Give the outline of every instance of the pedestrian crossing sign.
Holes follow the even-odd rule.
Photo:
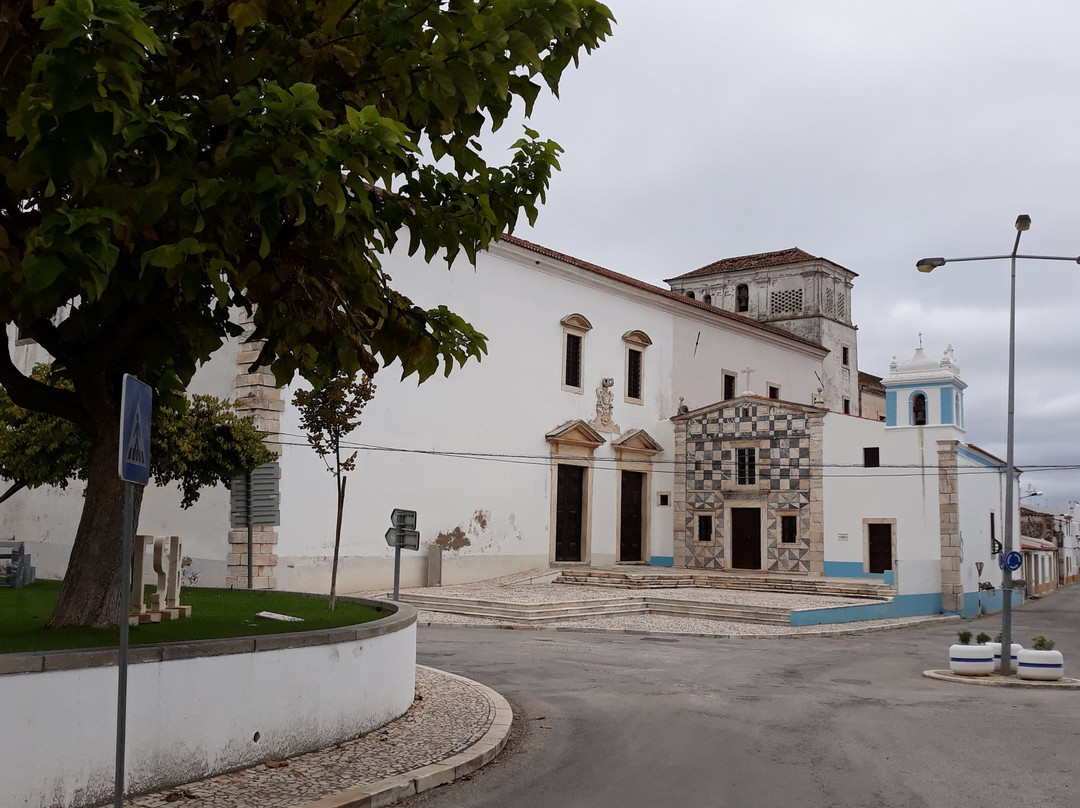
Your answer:
[[[141,485],[147,485],[149,478],[150,450],[150,430],[152,399],[152,391],[150,387],[130,374],[124,374],[122,390],[119,447],[119,475],[122,480]]]

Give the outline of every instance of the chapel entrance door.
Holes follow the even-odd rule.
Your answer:
[[[619,560],[623,562],[642,561],[643,541],[643,523],[644,511],[643,504],[644,482],[645,474],[640,472],[622,470],[621,475],[621,497]]]
[[[762,569],[760,508],[731,508],[731,567],[737,569]]]
[[[872,523],[868,526],[868,565],[870,573],[881,573],[893,569],[892,556],[892,525],[887,523]]]
[[[556,493],[555,562],[581,562],[585,490],[584,483],[585,467],[559,463],[557,473]]]

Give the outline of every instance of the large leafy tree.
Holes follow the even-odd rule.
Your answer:
[[[247,310],[262,348],[258,361],[284,383],[297,372],[316,383],[340,371],[372,374],[394,359],[421,379],[482,354],[484,337],[444,307],[424,311],[392,288],[378,258],[402,237],[427,257],[472,257],[524,215],[533,220],[557,163],[558,146],[528,130],[501,165],[488,165],[478,142],[486,127],[498,127],[517,106],[527,115],[543,87],[555,92],[564,69],[610,34],[611,12],[596,0],[173,0],[151,4],[120,0],[0,0],[0,322],[17,327],[54,356],[53,371],[71,382],[69,391],[20,374],[6,349],[0,352],[0,382],[18,405],[73,421],[90,439],[87,498],[62,592],[50,625],[115,624],[119,616],[121,485],[115,474],[120,380],[125,371],[144,379],[163,403],[175,402],[195,371],[227,338],[239,335],[234,312]]]

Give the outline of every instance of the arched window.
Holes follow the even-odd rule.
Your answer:
[[[912,398],[912,421],[913,425],[927,425],[926,398],[924,394],[920,393],[916,393]]]
[[[749,290],[747,284],[739,284],[736,288],[736,312],[748,312],[749,308]]]
[[[696,295],[694,291],[691,290],[686,292],[686,296],[690,299],[696,299]]]
[[[712,298],[711,294],[706,293],[703,298],[703,302],[709,305],[712,305]]]

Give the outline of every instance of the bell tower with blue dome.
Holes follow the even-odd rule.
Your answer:
[[[925,427],[949,427],[964,432],[963,392],[967,385],[960,378],[960,369],[955,360],[952,345],[948,346],[940,360],[928,359],[921,344],[911,359],[900,363],[893,357],[888,376],[881,381],[886,389],[886,426],[900,428]]]

